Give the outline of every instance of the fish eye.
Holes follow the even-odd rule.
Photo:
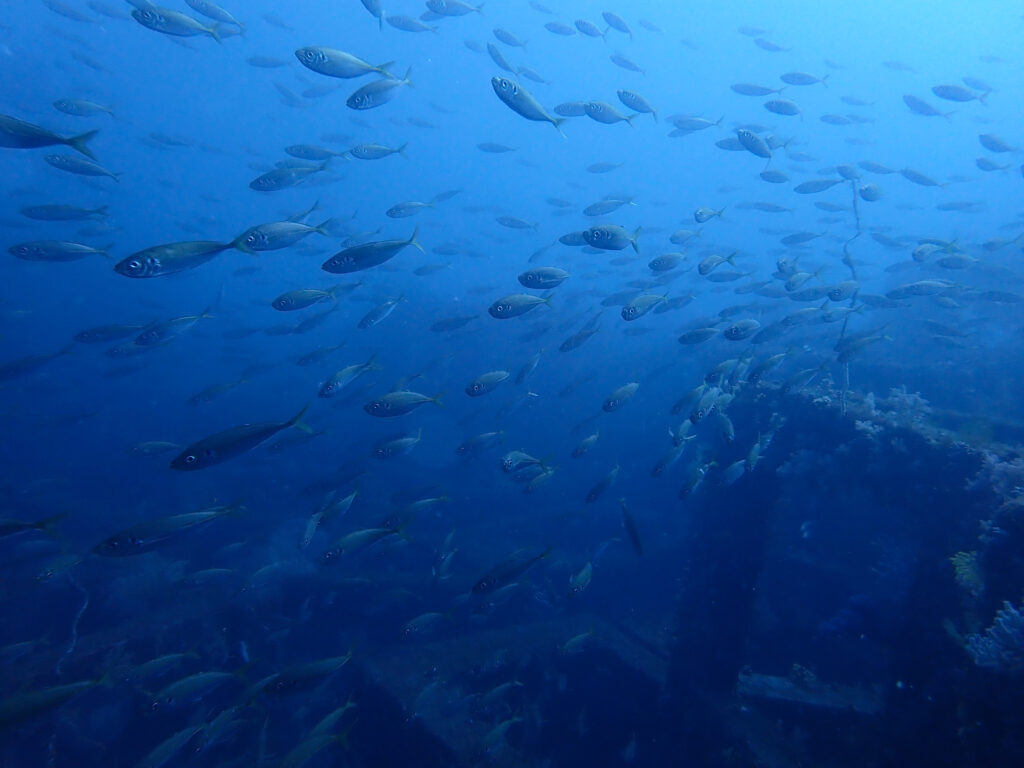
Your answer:
[[[193,454],[188,454],[184,459],[185,464],[194,464],[199,459]]]

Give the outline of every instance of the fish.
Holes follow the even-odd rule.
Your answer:
[[[8,252],[17,258],[28,261],[55,262],[67,262],[76,261],[94,255],[109,256],[108,248],[100,249],[80,243],[65,241],[40,240],[20,243],[9,247]]]
[[[8,728],[55,709],[71,699],[99,686],[109,684],[109,676],[104,676],[98,679],[88,679],[42,688],[35,688],[8,696],[0,701],[0,728]]]
[[[932,93],[936,96],[945,100],[962,103],[977,100],[984,104],[986,103],[987,93],[978,94],[965,87],[957,85],[939,85],[931,87]]]
[[[404,150],[408,144],[403,144],[397,147],[392,147],[376,144],[362,144],[353,147],[348,153],[353,158],[364,160],[377,160],[395,154],[406,157]]]
[[[209,36],[219,43],[223,42],[216,28],[204,25],[185,14],[165,8],[152,5],[150,7],[136,8],[131,11],[131,17],[142,26],[154,31],[173,37],[192,37],[205,34]]]
[[[388,393],[376,399],[367,402],[364,406],[364,411],[370,415],[382,418],[389,418],[398,417],[409,413],[424,404],[431,403],[443,408],[441,400],[443,392],[432,397],[408,390],[396,390]]]
[[[218,432],[186,447],[170,464],[170,468],[180,471],[194,471],[210,467],[247,452],[268,440],[283,430],[294,427],[305,432],[312,431],[301,419],[308,409],[308,403],[292,418],[283,422],[265,422],[241,425]]]
[[[507,319],[520,316],[542,304],[550,305],[550,298],[517,293],[507,295],[493,302],[487,312],[496,319]]]
[[[700,207],[695,210],[693,215],[694,219],[697,223],[705,223],[711,219],[717,217],[722,219],[725,208],[716,210],[706,207]]]
[[[584,110],[586,115],[595,121],[605,124],[614,124],[620,122],[626,122],[633,128],[632,120],[637,115],[623,115],[616,110],[613,105],[602,101],[585,102]]]
[[[568,271],[555,267],[541,267],[528,270],[519,274],[517,278],[522,286],[532,289],[545,290],[557,287],[570,277]]]
[[[510,79],[496,76],[491,79],[492,88],[500,100],[513,111],[528,120],[551,123],[564,138],[561,125],[565,122],[564,118],[552,117],[527,90]]]
[[[346,274],[367,269],[378,266],[388,261],[410,244],[422,252],[425,251],[417,239],[418,226],[408,240],[393,240],[369,242],[343,249],[324,262],[321,267],[324,271],[334,274]]]
[[[621,467],[617,464],[589,490],[584,499],[585,503],[594,503],[608,490],[614,485]]]
[[[266,223],[247,229],[232,241],[230,246],[247,253],[258,253],[286,248],[296,244],[309,235],[315,233],[327,236],[334,219],[329,219],[314,227],[297,221],[286,221]]]
[[[53,167],[71,174],[94,177],[108,177],[117,182],[122,174],[109,171],[92,160],[84,159],[72,155],[53,154],[44,156],[44,160]]]
[[[588,561],[579,571],[571,575],[569,581],[569,589],[566,597],[570,599],[581,593],[587,589],[592,581],[593,569],[592,563]]]
[[[194,512],[167,516],[138,523],[114,534],[104,539],[93,547],[93,553],[105,557],[124,557],[137,555],[154,550],[171,538],[191,529],[208,524],[227,515],[233,515],[243,508],[240,503],[216,506]]]
[[[41,126],[21,120],[12,116],[0,114],[0,147],[19,149],[30,149],[61,145],[68,146],[91,160],[95,161],[96,157],[87,145],[97,134],[99,130],[93,130],[70,137],[63,137]]]
[[[306,181],[315,174],[325,171],[329,165],[329,161],[324,161],[321,165],[277,168],[260,175],[250,182],[249,187],[255,191],[264,192],[272,192],[291,188],[299,185]]]
[[[149,247],[130,255],[113,266],[114,271],[124,276],[134,278],[155,278],[193,269],[206,263],[226,250],[235,246],[233,242],[224,243],[213,241],[185,241]]]
[[[357,78],[369,74],[376,73],[388,78],[394,78],[387,68],[395,62],[389,61],[378,65],[374,65],[352,54],[340,50],[318,46],[309,46],[294,50],[294,54],[297,60],[308,69],[322,75],[336,78],[347,79]]]
[[[622,524],[627,533],[634,551],[637,556],[643,556],[643,546],[638,527],[634,518],[628,508],[625,497],[619,500],[622,514]]]
[[[623,320],[632,321],[637,319],[645,315],[659,305],[667,300],[667,294],[662,295],[648,294],[641,294],[633,298],[622,308],[621,313]]]
[[[40,221],[81,221],[107,218],[109,206],[105,205],[94,208],[87,208],[71,205],[51,204],[47,205],[28,206],[21,208],[19,212],[27,218]]]
[[[640,386],[638,382],[630,382],[621,386],[612,392],[604,401],[602,405],[602,410],[606,412],[613,412],[618,410],[633,397]]]
[[[357,324],[357,328],[362,329],[368,329],[377,325],[389,316],[400,303],[405,300],[403,295],[397,298],[389,299],[374,307],[361,318]]]
[[[493,593],[506,586],[516,581],[537,563],[549,557],[552,551],[550,547],[539,554],[530,556],[525,549],[516,550],[496,565],[477,581],[472,588],[472,593],[479,595]]]
[[[412,67],[409,67],[401,80],[390,76],[377,80],[363,86],[349,96],[345,102],[348,107],[355,110],[362,111],[378,107],[390,102],[395,98],[401,86],[414,87],[411,78]],[[388,17],[389,22],[396,17]]]
[[[83,99],[62,98],[53,102],[52,106],[57,110],[65,114],[82,117],[89,117],[102,114],[114,115],[114,111],[111,107],[95,102]]]
[[[503,370],[496,370],[482,374],[469,383],[465,388],[466,394],[471,397],[478,397],[492,392],[500,383],[509,379],[511,375],[509,371]]]
[[[594,226],[582,232],[582,237],[586,244],[601,250],[623,250],[627,245],[631,245],[634,251],[639,253],[637,241],[643,228],[639,227],[631,234],[621,226],[606,224]]]

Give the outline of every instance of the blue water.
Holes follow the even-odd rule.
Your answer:
[[[85,156],[61,145],[0,151],[5,255],[2,348],[4,529],[0,589],[0,760],[4,766],[153,765],[1013,765],[1022,759],[1019,675],[1024,667],[1024,583],[1021,438],[1022,177],[1020,9],[1010,3],[736,6],[708,3],[489,2],[464,16],[428,18],[418,34],[394,26],[426,11],[412,0],[386,6],[381,25],[358,0],[226,5],[239,21],[186,37],[159,33],[131,18],[148,3],[11,0],[0,17],[1,113],[66,137],[98,130],[87,146],[113,178],[62,172],[45,155]],[[337,48],[408,79],[385,105],[357,112],[345,100],[379,75],[337,79],[304,68],[294,53],[305,45]],[[135,280],[112,269],[150,246],[205,239],[228,247],[209,261],[174,274]],[[315,145],[338,154],[301,184],[258,193],[249,183],[287,160],[293,145]],[[253,254],[229,245],[252,226],[288,220],[326,226],[286,248]],[[380,265],[342,276],[320,268],[332,255],[364,243],[408,239],[417,239]],[[616,90],[635,90],[658,111],[613,124],[560,115],[566,102],[606,102],[628,116]],[[107,252],[73,261],[26,261],[16,247],[38,241],[74,241]],[[551,120],[530,121],[497,98],[494,76],[517,81]],[[374,418],[364,407],[398,389],[432,399],[398,418]],[[563,244],[558,238],[608,224],[622,228],[618,250]],[[81,221],[40,221],[25,209],[54,203],[106,210]],[[288,313],[271,305],[287,291],[340,287],[337,295]],[[511,293],[546,299],[519,317],[497,320],[488,308]],[[524,289],[516,276],[543,266],[571,275],[551,291]],[[317,396],[325,379],[372,358],[374,364],[333,398]],[[77,334],[114,323],[139,326],[104,344],[74,341]],[[772,147],[770,159],[727,147],[744,127]],[[52,106],[59,98],[95,101],[114,113],[72,116]],[[484,48],[489,43],[548,82],[502,71]],[[169,685],[199,673],[224,673],[217,683],[163,696]],[[466,387],[492,370],[510,373],[489,394],[470,398]],[[178,335],[148,347],[132,340],[170,320]],[[185,472],[170,465],[206,450],[215,441],[211,465]],[[345,154],[363,143],[403,150],[371,161]],[[238,426],[264,423],[268,439],[240,447]],[[369,311],[395,299],[395,309],[372,328],[357,327]],[[628,323],[620,311],[639,296],[655,309]],[[403,219],[385,213],[407,200],[432,204]],[[647,264],[664,253],[682,254],[675,268],[658,272]],[[903,96],[922,98],[943,115],[916,115]],[[471,457],[455,449],[483,433],[496,433]],[[605,217],[582,212],[604,198],[623,202]],[[785,89],[762,97],[736,93],[741,83]],[[379,445],[404,436],[407,450],[381,459]],[[605,40],[574,31],[577,18],[597,23]],[[639,385],[617,409],[605,402],[625,384]],[[769,676],[770,693],[743,687],[750,674]],[[598,328],[578,349],[559,350],[576,332]],[[172,517],[234,505],[209,521]],[[525,469],[502,469],[512,451],[529,454]],[[356,706],[316,731],[317,722],[349,701]],[[632,35],[607,27],[609,9],[626,21]],[[814,179],[837,183],[816,194],[797,190]],[[682,344],[678,337],[707,327],[709,339]],[[526,48],[501,43],[494,29],[511,31]],[[792,102],[791,116],[766,109],[769,100]],[[171,10],[214,24],[182,2]],[[179,653],[158,671],[142,664]],[[932,88],[958,86],[959,102]]]

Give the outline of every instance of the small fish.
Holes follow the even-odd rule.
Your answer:
[[[609,489],[613,486],[617,478],[620,468],[618,464],[611,470],[589,490],[585,497],[585,503],[594,503]]]
[[[203,34],[210,36],[220,44],[221,38],[216,28],[206,26],[185,14],[165,8],[149,5],[148,7],[136,8],[131,11],[131,16],[141,25],[151,30],[174,37],[192,37]]]
[[[667,300],[667,294],[662,295],[648,294],[642,294],[633,298],[622,308],[621,313],[622,318],[627,321],[633,321],[647,314],[657,306]]]
[[[598,225],[585,230],[582,234],[583,239],[588,245],[601,250],[623,250],[627,245],[631,245],[634,251],[639,253],[637,240],[641,232],[640,226],[631,234],[622,227],[617,225]]]
[[[530,556],[526,554],[526,550],[520,549],[508,556],[477,581],[471,590],[475,594],[484,594],[496,592],[503,587],[516,581],[538,562],[549,557],[552,550],[548,549],[538,555]]]
[[[293,418],[283,422],[268,422],[252,424],[245,424],[213,434],[187,447],[170,464],[171,469],[193,471],[212,466],[251,450],[283,430],[294,427],[306,432],[312,432],[301,420],[309,406],[305,405]]]
[[[503,370],[497,370],[485,373],[479,376],[469,383],[465,388],[466,394],[471,397],[478,397],[490,393],[502,382],[506,381],[511,375],[509,371]]]
[[[441,399],[443,392],[432,397],[408,390],[394,391],[374,400],[367,402],[364,406],[364,411],[373,416],[384,418],[390,418],[404,415],[424,404],[431,403],[442,406]]]
[[[233,247],[234,243],[223,243],[211,241],[185,241],[155,246],[136,252],[114,265],[114,271],[124,276],[134,278],[153,278],[168,275],[195,268],[209,261],[226,250]]]
[[[571,276],[569,273],[557,267],[540,267],[525,271],[519,275],[517,279],[524,287],[532,289],[545,290],[554,288],[560,285]]]
[[[296,49],[295,56],[302,65],[315,72],[332,77],[346,79],[356,78],[371,73],[376,73],[388,78],[394,77],[386,68],[395,62],[389,61],[376,66],[369,63],[360,58],[346,52],[325,47],[313,46]]]
[[[54,204],[50,205],[27,206],[19,210],[22,215],[33,220],[46,221],[79,221],[106,218],[108,206],[104,205],[97,208],[87,208],[71,205]]]
[[[243,507],[237,504],[217,506],[195,512],[172,515],[138,523],[108,537],[96,545],[93,549],[94,553],[106,557],[119,557],[132,556],[150,551],[182,532],[210,523],[226,515],[233,515]]]
[[[620,504],[622,515],[622,524],[628,535],[635,553],[639,556],[643,556],[643,547],[639,531],[634,518],[627,506],[625,498],[620,498]]]
[[[491,79],[492,88],[499,99],[515,112],[528,120],[549,122],[564,136],[560,126],[564,122],[564,118],[556,118],[549,115],[539,103],[526,89],[509,79],[495,76]]]
[[[349,108],[361,111],[381,106],[393,100],[401,86],[414,87],[410,78],[412,69],[410,66],[401,80],[393,77],[387,77],[372,82],[360,88],[348,97],[346,104]],[[395,17],[387,17],[390,22]]]
[[[261,192],[272,192],[291,188],[303,183],[315,174],[325,171],[328,167],[330,161],[325,161],[319,165],[276,168],[261,175],[251,181],[249,187],[254,190]]]
[[[509,294],[491,304],[487,312],[496,319],[506,319],[523,315],[541,304],[550,305],[550,297],[540,297],[524,294]]]
[[[0,114],[0,147],[20,149],[29,149],[60,145],[68,146],[92,160],[97,159],[86,144],[99,132],[94,130],[72,137],[63,137],[37,125],[6,115]]]
[[[393,147],[377,144],[360,144],[349,150],[349,155],[354,158],[364,160],[377,160],[395,154],[406,157],[404,150],[408,144],[403,144],[398,147]]]
[[[361,318],[357,325],[359,329],[368,329],[377,325],[387,318],[402,301],[404,301],[404,295],[397,298],[389,299],[374,307]]]
[[[105,257],[109,255],[105,249],[97,249],[87,245],[73,242],[43,240],[45,241],[30,241],[8,247],[8,252],[17,258],[29,261],[64,262],[76,261],[91,255],[100,255]]]
[[[585,103],[585,114],[592,119],[603,124],[614,124],[620,122],[627,122],[631,127],[633,126],[632,119],[637,115],[631,115],[627,116],[620,113],[609,103],[601,101],[594,101]]]
[[[611,393],[605,400],[602,405],[602,410],[606,412],[613,412],[618,410],[634,396],[639,387],[639,382],[630,382],[621,386]]]
[[[53,167],[66,172],[78,175],[94,177],[108,177],[118,181],[122,174],[109,171],[93,161],[84,159],[69,155],[45,155],[44,160]]]
[[[936,96],[945,100],[962,103],[977,100],[985,104],[988,93],[978,94],[965,87],[957,85],[936,85],[931,90]]]
[[[396,240],[380,241],[365,243],[347,248],[337,253],[324,262],[321,268],[325,271],[336,274],[346,274],[371,268],[384,263],[396,255],[407,246],[412,245],[423,252],[423,248],[416,238],[418,231],[417,227],[408,240]]]
[[[698,223],[704,223],[715,217],[722,218],[725,208],[716,211],[713,209],[705,207],[699,207],[694,212],[694,220]]]

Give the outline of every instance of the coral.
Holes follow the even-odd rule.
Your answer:
[[[976,475],[968,482],[968,490],[978,490],[988,486],[999,496],[1005,499],[1010,499],[1020,495],[1024,489],[1024,459],[1018,457],[1008,461],[990,451],[986,451],[984,455],[983,464]]]
[[[1024,615],[1009,602],[1005,601],[1001,610],[997,613],[992,626],[987,629],[984,635],[972,634],[967,639],[966,649],[977,666],[1005,674],[1016,673],[1024,670]]]
[[[985,588],[983,575],[978,564],[976,551],[966,552],[961,551],[955,554],[950,560],[955,570],[956,580],[959,586],[964,589],[971,595],[976,597],[982,594]]]

